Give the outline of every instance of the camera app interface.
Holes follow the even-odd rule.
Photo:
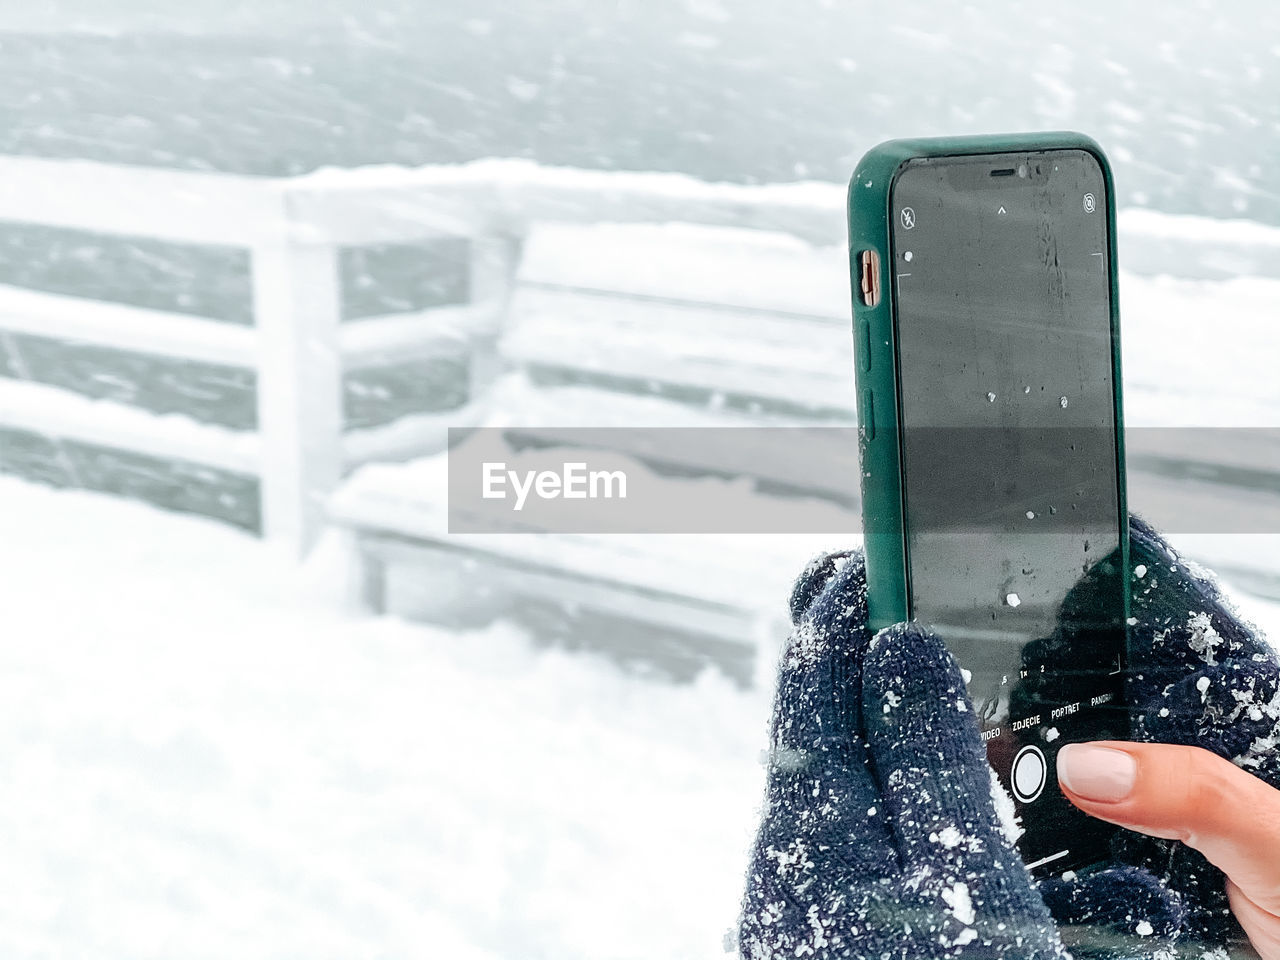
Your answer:
[[[1124,522],[1119,505],[1105,182],[1097,161],[1086,152],[1072,150],[913,160],[899,173],[891,198],[905,505],[911,613],[945,638],[964,669],[993,768],[1015,801],[1026,832],[1019,844],[1024,858],[1041,873],[1060,872],[1094,861],[1102,854],[1106,834],[1060,795],[1054,768],[1055,753],[1067,742],[1126,734],[1119,694],[1124,647],[1124,580],[1119,551]]]

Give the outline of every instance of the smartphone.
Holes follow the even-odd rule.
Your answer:
[[[1021,821],[1020,853],[1036,875],[1085,870],[1105,859],[1112,828],[1079,812],[1058,790],[1054,759],[1064,743],[1129,737],[1123,694],[1129,593],[1113,191],[1109,164],[1095,141],[1075,133],[889,141],[868,152],[850,180],[848,213],[869,615],[873,630],[904,620],[920,620],[945,640],[964,672],[991,762]]]

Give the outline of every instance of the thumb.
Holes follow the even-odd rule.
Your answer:
[[[1141,833],[1181,841],[1195,849],[1226,874],[1231,882],[1233,902],[1243,895],[1257,915],[1234,911],[1252,937],[1262,921],[1274,931],[1280,921],[1280,791],[1226,760],[1200,747],[1104,741],[1095,743],[1066,745],[1058,754],[1057,769],[1062,792],[1085,813]]]

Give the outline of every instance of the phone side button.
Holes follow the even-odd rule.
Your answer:
[[[861,368],[864,372],[871,369],[871,350],[870,323],[865,319],[859,319],[858,324],[858,335],[857,351]]]
[[[872,392],[869,388],[863,390],[859,406],[859,417],[864,438],[868,441],[874,440],[875,434],[875,428]]]

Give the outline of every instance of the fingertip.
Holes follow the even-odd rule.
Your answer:
[[[930,664],[955,663],[940,636],[917,621],[913,620],[898,623],[882,629],[872,637],[868,653],[869,660],[873,658],[879,661],[890,661],[896,658],[905,658],[911,661]]]
[[[842,741],[857,725],[857,673],[867,639],[865,584],[862,554],[855,551],[827,555],[812,561],[797,580],[792,596],[793,616],[798,617],[780,662],[773,726],[775,743],[787,749],[806,750],[829,740]]]
[[[900,739],[923,745],[942,740],[963,744],[966,756],[979,740],[972,707],[961,670],[940,637],[916,621],[895,624],[879,632],[870,641],[863,665],[862,704],[865,722],[869,730],[891,731]]]
[[[943,862],[977,871],[986,857],[992,872],[1001,872],[1001,857],[1017,858],[992,798],[992,773],[961,670],[939,637],[918,623],[901,623],[880,631],[869,645],[863,664],[861,695],[862,722],[873,770],[886,805],[900,856],[908,873],[919,868],[935,869]]]
[[[932,631],[915,621],[908,621],[882,629],[870,639],[864,665],[864,687],[878,691],[891,682],[920,694],[941,693],[965,695],[964,679],[959,667],[943,641]]]
[[[1269,856],[1280,847],[1280,831],[1271,829],[1264,814],[1268,810],[1280,811],[1280,793],[1230,762],[1198,746],[1103,741],[1065,746],[1058,756],[1059,779],[1063,792],[1072,803],[1091,815],[1153,837],[1180,840],[1202,853],[1228,874],[1228,866],[1240,864],[1239,852],[1260,841]],[[1128,762],[1116,758],[1126,754]],[[1280,882],[1280,866],[1275,875]]]
[[[813,608],[817,600],[833,582],[848,584],[861,584],[865,593],[864,557],[861,551],[848,550],[830,553],[814,558],[795,580],[789,600],[789,607],[792,623],[797,626]]]
[[[1074,743],[1063,746],[1057,754],[1056,765],[1059,784],[1066,790],[1085,800],[1098,803],[1114,803],[1127,799],[1135,791],[1138,771],[1137,761],[1130,753],[1090,743]]]

